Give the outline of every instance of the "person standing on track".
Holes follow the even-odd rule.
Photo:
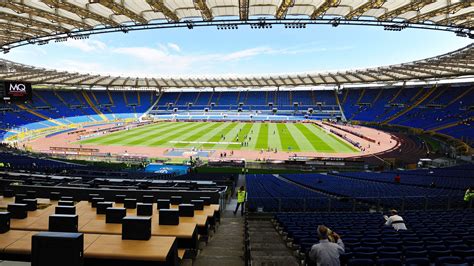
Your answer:
[[[238,210],[239,206],[241,206],[241,216],[243,216],[244,212],[244,207],[246,199],[247,194],[245,190],[244,186],[241,186],[238,192],[237,193],[237,203],[236,208],[234,212],[234,214],[235,216]]]

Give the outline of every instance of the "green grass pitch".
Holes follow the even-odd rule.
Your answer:
[[[129,130],[117,132],[103,136],[80,141],[80,144],[131,146],[163,147],[172,148],[191,148],[237,150],[258,150],[270,148],[282,151],[340,153],[349,153],[358,152],[355,148],[332,134],[326,132],[317,125],[306,123],[253,123],[231,122],[162,122]],[[248,142],[248,146],[241,146],[243,141]]]

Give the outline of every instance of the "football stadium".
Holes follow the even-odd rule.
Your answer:
[[[454,266],[474,266],[474,0],[59,0],[4,0],[0,2],[0,228],[0,266],[112,265],[255,266],[372,266]]]

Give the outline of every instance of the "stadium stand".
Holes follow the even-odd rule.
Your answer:
[[[409,210],[416,209],[428,209],[459,208],[463,207],[463,200],[464,190],[473,184],[473,178],[457,178],[444,181],[443,177],[431,178],[417,176],[416,180],[425,180],[426,184],[422,185],[410,178],[402,175],[402,184],[396,184],[392,181],[397,173],[338,173],[333,175],[313,174],[286,174],[278,176],[266,175],[251,175],[246,177],[249,185],[249,210],[256,210],[261,208],[265,211],[306,211],[311,210],[328,211],[366,211],[370,209],[392,208]],[[430,186],[433,181],[440,183],[436,188]]]
[[[339,95],[330,90],[310,91],[255,91],[229,92],[165,92],[158,96],[151,91],[62,91],[36,90],[31,103],[12,105],[3,103],[0,107],[1,112],[0,129],[5,130],[39,129],[57,125],[67,125],[72,123],[93,122],[131,118],[137,119],[153,106],[152,114],[162,115],[171,114],[174,107],[181,111],[195,111],[197,115],[206,108],[218,112],[235,112],[240,108],[245,111],[256,111],[271,114],[270,103],[279,110],[278,114],[297,116],[308,115],[307,110],[311,108],[316,111],[309,117],[320,118],[335,118],[332,114],[337,115],[341,108],[345,117],[350,120],[391,124],[430,130],[462,139],[468,144],[472,143],[474,132],[471,124],[472,120],[473,92],[470,85],[443,85],[428,87],[409,87],[346,89],[342,90]],[[292,103],[298,103],[297,109]]]
[[[452,211],[407,211],[401,214],[406,223],[408,230],[395,231],[392,227],[383,226],[384,221],[380,213],[296,213],[280,213],[275,215],[274,219],[275,227],[284,236],[286,241],[295,249],[312,265],[307,256],[312,245],[318,242],[315,228],[322,223],[340,234],[345,244],[345,253],[342,258],[342,265],[386,265],[383,261],[389,258],[395,260],[388,265],[431,265],[429,264],[441,265],[448,260],[455,261],[455,265],[470,265],[473,261],[474,246],[472,234],[474,233],[474,212],[470,210],[456,210]],[[363,264],[356,264],[357,260],[363,260]],[[418,264],[425,261],[425,264]]]
[[[134,92],[116,91],[112,92],[100,91],[59,91],[39,90],[34,93],[32,101],[23,105],[7,104],[3,102],[0,106],[1,112],[0,128],[5,129],[17,129],[21,128],[32,129],[39,129],[63,124],[64,125],[75,123],[94,122],[109,120],[132,118],[136,119],[149,109],[156,99],[154,93],[149,91],[145,92]],[[138,97],[152,100],[138,102]],[[124,101],[130,97],[130,100]]]
[[[393,124],[435,131],[452,136],[457,138],[461,138],[468,143],[472,143],[472,140],[474,132],[471,124],[472,118],[472,107],[474,103],[472,95],[472,85],[442,85],[430,87],[405,87],[401,88],[365,89],[356,90],[348,89],[342,93],[349,95],[342,105],[347,119],[371,122],[386,122]]]

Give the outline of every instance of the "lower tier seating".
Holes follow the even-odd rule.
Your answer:
[[[431,211],[407,211],[401,214],[406,224],[408,230],[395,231],[391,226],[384,226],[385,221],[380,213],[279,213],[274,216],[274,224],[292,246],[307,257],[309,251],[314,244],[318,243],[316,229],[318,225],[325,225],[340,235],[345,245],[345,253],[342,257],[342,263],[349,265],[429,265],[433,263],[437,265],[447,265],[448,261],[454,265],[471,265],[474,261],[474,210]]]

